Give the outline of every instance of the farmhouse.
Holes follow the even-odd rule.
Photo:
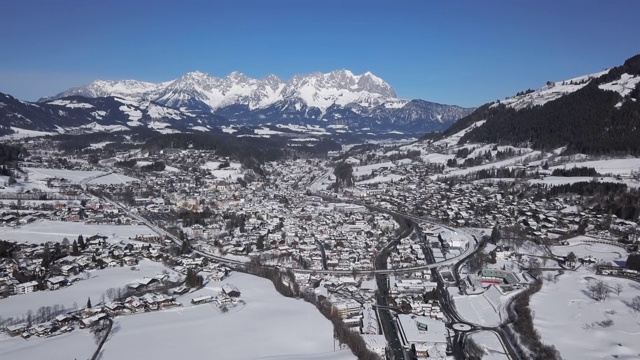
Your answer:
[[[22,323],[22,324],[13,325],[6,328],[7,331],[10,336],[17,336],[19,335],[28,329],[28,325],[26,323]]]
[[[239,297],[241,294],[239,290],[235,286],[228,284],[226,284],[222,286],[222,291],[227,295],[230,297]]]

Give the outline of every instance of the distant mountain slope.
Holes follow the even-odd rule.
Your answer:
[[[345,125],[355,131],[365,129],[378,133],[392,131],[410,133],[418,133],[443,130],[473,110],[460,107],[433,103],[422,100],[399,100],[392,87],[382,79],[369,72],[357,76],[348,70],[340,70],[327,73],[316,73],[294,76],[286,82],[272,74],[262,79],[252,79],[236,71],[221,79],[201,72],[188,73],[175,80],[155,84],[133,80],[113,81],[97,80],[88,85],[69,89],[50,98],[42,98],[41,103],[71,96],[94,97],[117,96],[139,102],[151,102],[195,115],[216,114],[223,116],[233,122],[252,125],[271,123],[289,123],[308,124]]]
[[[9,95],[0,93],[0,133],[5,134],[13,133],[13,128],[49,132],[65,132],[73,128],[82,128],[95,131],[117,131],[139,126],[160,127],[187,128],[213,126],[228,123],[223,117],[212,114],[204,115],[196,115],[148,101],[137,101],[115,97],[106,97],[90,98],[74,96],[38,103],[30,103],[16,99]]]
[[[640,154],[640,86],[640,54],[629,59],[621,66],[602,72],[556,83],[550,83],[538,90],[525,92],[497,103],[485,104],[449,128],[443,135],[447,136],[457,133],[479,121],[486,120],[483,124],[469,131],[460,139],[460,143],[481,142],[531,146],[537,149],[549,149],[568,146],[568,150],[589,154]]]

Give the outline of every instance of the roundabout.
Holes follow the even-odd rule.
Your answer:
[[[472,330],[472,328],[469,324],[463,323],[455,323],[451,326],[454,330],[462,332],[467,332],[471,330]]]

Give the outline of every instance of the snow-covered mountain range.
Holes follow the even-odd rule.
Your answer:
[[[296,75],[286,82],[273,74],[261,79],[254,79],[236,71],[223,78],[214,77],[202,72],[190,72],[172,81],[153,83],[131,80],[111,81],[97,80],[87,85],[70,89],[49,98],[42,98],[39,102],[71,96],[96,97],[117,96],[150,100],[167,106],[192,110],[195,102],[211,110],[215,110],[231,105],[247,105],[251,110],[267,107],[283,100],[300,99],[309,107],[314,107],[324,111],[333,105],[357,104],[370,107],[379,105],[387,101],[396,101],[397,97],[391,86],[378,77],[369,72],[355,76],[350,70],[339,70],[328,73],[314,73],[307,75]]]
[[[305,75],[296,75],[286,82],[273,74],[257,80],[238,72],[233,72],[224,78],[214,77],[202,72],[190,72],[172,81],[153,83],[134,80],[109,81],[97,80],[87,85],[69,89],[51,97],[40,99],[39,103],[43,104],[70,97],[100,98],[105,97],[117,97],[138,103],[150,103],[170,108],[190,116],[206,116],[212,114],[223,116],[233,123],[252,125],[279,123],[345,125],[353,129],[369,129],[373,132],[398,131],[416,134],[433,131],[441,131],[473,110],[452,105],[444,105],[421,100],[400,100],[390,85],[370,72],[357,75],[348,70],[338,70],[327,73],[317,72]]]

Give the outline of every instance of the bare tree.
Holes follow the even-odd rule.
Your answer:
[[[597,281],[587,287],[590,293],[592,298],[597,301],[603,301],[607,299],[608,298],[611,291],[611,288],[606,284],[602,281]]]
[[[547,273],[545,276],[545,280],[548,282],[554,282],[554,275],[551,273]]]
[[[618,296],[622,293],[623,289],[623,285],[620,283],[616,283],[613,288],[613,292],[615,292]]]
[[[106,294],[107,298],[111,301],[113,301],[115,300],[116,292],[114,288],[110,288],[106,290]]]
[[[529,257],[528,262],[528,267],[529,273],[535,277],[538,277],[541,273],[540,267],[540,263],[538,259],[533,257]]]
[[[635,311],[638,312],[640,312],[640,296],[635,296],[628,305],[630,307]]]

